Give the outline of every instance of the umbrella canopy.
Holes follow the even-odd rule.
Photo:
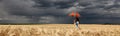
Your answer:
[[[69,16],[76,17],[80,17],[80,14],[77,12],[73,12],[69,14]]]

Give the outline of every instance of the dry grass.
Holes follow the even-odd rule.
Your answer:
[[[0,25],[0,36],[120,36],[120,25],[80,25],[81,30],[75,28],[73,24],[48,24],[46,25]]]

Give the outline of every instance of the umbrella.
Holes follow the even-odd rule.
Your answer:
[[[80,17],[80,14],[77,12],[72,12],[68,15],[70,16],[75,17]]]

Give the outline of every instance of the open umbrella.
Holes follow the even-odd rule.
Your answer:
[[[70,16],[75,17],[80,17],[80,14],[77,12],[72,12],[68,15]]]

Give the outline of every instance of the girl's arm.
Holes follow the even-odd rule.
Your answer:
[[[77,23],[74,21],[76,21],[75,18],[73,22],[75,23],[73,24]]]

